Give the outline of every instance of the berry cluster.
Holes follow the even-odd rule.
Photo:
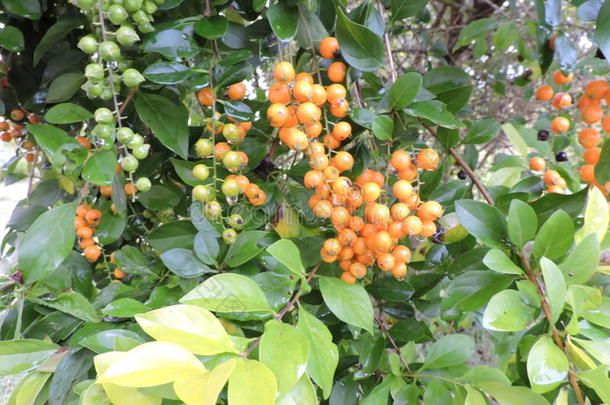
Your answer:
[[[593,80],[585,85],[583,93],[578,99],[576,105],[579,111],[579,120],[587,126],[579,131],[578,142],[584,150],[583,155],[584,164],[579,168],[579,174],[582,181],[596,185],[606,194],[610,191],[610,185],[600,185],[595,178],[595,166],[600,159],[601,149],[598,145],[602,142],[602,136],[596,125],[600,126],[603,131],[610,133],[610,114],[604,117],[603,102],[610,106],[610,88],[608,82],[604,80]],[[551,106],[558,110],[567,109],[573,105],[572,96],[566,92],[556,92],[549,84],[538,88],[535,93],[537,99],[543,101],[551,101]],[[547,192],[563,192],[566,188],[566,182],[557,171],[549,170],[544,173],[543,180],[548,185]],[[564,133],[570,129],[570,120],[565,116],[558,116],[551,121],[550,130],[556,133]],[[559,71],[553,73],[553,81],[555,85],[560,86],[568,85],[574,78],[573,72],[566,76]],[[546,170],[544,159],[535,156],[529,162],[531,170],[542,171]],[[555,154],[555,161],[561,162],[569,160],[566,152],[561,151]],[[538,132],[538,140],[546,141],[550,136],[549,131],[543,130]]]
[[[35,113],[27,113],[21,109],[15,109],[10,112],[8,119],[5,117],[3,121],[0,121],[0,139],[4,142],[8,142],[15,141],[19,147],[23,150],[25,159],[29,162],[33,162],[36,156],[33,150],[35,145],[32,140],[28,139],[28,132],[24,124],[26,120],[30,123],[35,124],[40,122],[40,118]]]
[[[76,234],[79,239],[79,245],[83,251],[85,258],[92,263],[98,260],[102,252],[101,246],[97,245],[93,237],[94,237],[95,229],[99,223],[102,217],[102,212],[85,204],[80,204],[77,209],[74,224],[76,230]]]

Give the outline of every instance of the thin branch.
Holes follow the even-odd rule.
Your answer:
[[[375,320],[380,329],[387,339],[395,353],[399,356],[399,359],[404,368],[411,374],[411,370],[407,362],[395,341],[389,333],[382,319],[376,318]]]
[[[537,293],[539,297],[543,311],[550,328],[553,339],[555,343],[562,351],[566,352],[566,349],[560,334],[553,321],[548,299],[545,292],[545,288],[543,282],[535,275],[533,270],[530,265],[529,259],[521,253],[520,258],[522,265],[526,271],[526,276],[537,288]],[[584,405],[585,401],[576,377],[572,371],[568,371],[568,378],[573,388],[579,404]]]
[[[383,37],[389,64],[390,75],[392,82],[395,82],[397,78],[397,74],[394,62],[391,48],[389,35],[386,30]],[[384,8],[380,0],[377,0],[376,3],[379,11],[382,16],[384,12]]]
[[[122,115],[135,96],[137,92],[138,88],[136,87],[132,87],[127,97],[121,106],[118,111],[119,115]]]

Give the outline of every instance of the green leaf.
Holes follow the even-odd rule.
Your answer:
[[[365,289],[359,284],[349,284],[344,282],[337,278],[323,277],[319,277],[319,285],[324,301],[331,311],[341,320],[346,323],[366,330],[373,335],[374,327],[373,323],[374,319],[373,308],[369,297]]]
[[[298,8],[299,15],[296,38],[296,42],[303,48],[315,51],[317,48],[321,40],[329,36],[328,32],[317,15],[299,3]]]
[[[167,58],[173,60],[179,58],[192,58],[200,52],[200,48],[194,38],[191,27],[193,24],[192,22],[183,24],[179,28],[181,29],[171,28],[162,30],[158,29],[154,32],[147,36],[144,42],[144,52],[149,53],[158,52]],[[175,25],[173,27],[179,27]]]
[[[255,231],[246,231],[239,234],[235,243],[231,245],[224,259],[224,262],[231,267],[235,267],[240,266],[259,254],[264,248],[264,246],[259,246],[259,242],[269,233],[265,231],[257,230]]]
[[[136,109],[141,119],[152,131],[155,136],[161,143],[184,159],[188,159],[189,137],[188,124],[188,113],[186,109],[183,105],[174,103],[165,97],[158,94],[151,94],[139,92],[135,104]]]
[[[342,55],[349,65],[359,70],[367,72],[376,70],[384,65],[384,51],[382,39],[377,35],[366,27],[350,20],[345,14],[341,7],[337,8],[336,35],[340,45]]]
[[[594,369],[576,373],[579,380],[583,382],[588,386],[593,389],[600,398],[603,403],[610,403],[610,379],[607,374],[607,365],[601,365]]]
[[[547,336],[541,336],[529,351],[527,359],[527,372],[533,392],[538,393],[545,393],[553,389],[566,379],[568,373],[569,363],[563,351],[555,345],[551,338]]]
[[[209,278],[182,298],[179,302],[200,306],[212,311],[223,312],[256,312],[260,311],[271,312],[265,295],[259,286],[251,279],[243,275],[232,273],[222,273]]]
[[[434,343],[429,349],[426,355],[422,369],[444,368],[460,364],[468,360],[474,352],[475,348],[474,341],[471,336],[459,334],[449,334],[444,336]]]
[[[610,221],[610,214],[608,208],[608,204],[605,197],[598,187],[592,187],[590,190],[584,216],[584,226],[575,234],[576,243],[579,244],[584,237],[592,233],[597,234],[597,241],[602,241],[607,234]]]
[[[57,169],[61,170],[66,162],[66,155],[77,164],[82,163],[86,157],[87,149],[83,148],[75,139],[71,137],[64,131],[52,125],[44,124],[27,124],[26,128],[34,137],[38,145],[45,153],[51,162]]]
[[[528,147],[522,136],[516,128],[510,123],[506,123],[501,126],[502,130],[509,140],[514,147],[519,156],[526,158],[528,155]]]
[[[590,279],[596,272],[599,264],[600,252],[600,246],[596,234],[592,233],[580,241],[565,260],[559,266],[567,282],[571,284],[575,284],[584,283]]]
[[[461,143],[468,144],[479,144],[488,142],[496,137],[499,132],[500,132],[501,128],[495,119],[487,118],[474,122],[467,132]]]
[[[455,204],[455,209],[460,222],[469,233],[488,246],[502,249],[506,248],[504,244],[507,236],[507,225],[505,217],[500,210],[485,203],[472,200],[458,200]]]
[[[608,17],[610,14],[610,0],[605,0],[598,13],[594,35],[594,39],[600,49],[607,60],[610,60],[610,20]],[[610,145],[610,140],[606,140],[605,146]],[[598,179],[601,184],[605,184],[604,181]],[[607,171],[606,176],[610,177]]]
[[[148,266],[146,259],[140,250],[134,246],[126,245],[115,252],[116,265],[125,271],[125,272],[135,274],[152,274]]]
[[[120,329],[109,329],[89,336],[79,341],[79,345],[87,348],[96,353],[103,353],[111,351],[127,351],[145,342],[137,333],[128,330]]]
[[[237,359],[237,362],[235,369],[229,378],[228,397],[228,403],[244,405],[271,405],[275,404],[277,392],[277,382],[273,373],[270,369],[259,361],[246,359]]]
[[[526,299],[519,291],[513,290],[504,290],[493,296],[486,307],[483,317],[483,325],[486,329],[498,331],[523,331],[534,316],[534,309],[526,304]]]
[[[173,388],[177,396],[186,404],[192,404],[213,405],[217,403],[218,397],[230,376],[235,368],[236,359],[230,359],[217,366],[209,373],[194,375],[190,375],[179,379],[174,383]]]
[[[111,186],[113,181],[115,170],[117,163],[117,158],[114,150],[98,150],[89,157],[85,163],[81,175],[84,180],[90,183],[100,186]]]
[[[523,270],[518,266],[502,251],[498,249],[491,249],[486,255],[483,259],[483,263],[490,269],[500,273],[511,274],[516,274],[518,275],[523,274]]]
[[[160,252],[164,252],[171,249],[176,248],[192,249],[194,238],[197,232],[197,230],[190,221],[184,220],[180,220],[164,224],[152,231],[148,236],[148,240],[152,247]]]
[[[11,52],[21,52],[24,48],[24,39],[23,35],[19,29],[12,26],[7,25],[0,29],[0,47],[1,47]]]
[[[193,251],[189,249],[175,248],[164,252],[160,257],[163,262],[163,264],[175,274],[183,278],[196,278],[212,270],[198,259]]]
[[[445,104],[439,101],[434,100],[432,101],[420,101],[411,103],[405,110],[409,115],[426,119],[431,121],[436,124],[446,128],[452,129],[466,127],[463,123],[456,119],[452,113],[448,111]]]
[[[324,323],[301,307],[299,307],[297,328],[303,332],[309,341],[309,358],[307,362],[307,372],[316,383],[322,389],[324,400],[330,396],[333,383],[333,377],[339,361],[339,355],[337,347],[332,341],[332,335]]]
[[[32,20],[38,20],[41,16],[41,9],[39,0],[2,0],[3,5],[4,5],[9,13],[15,14]]]
[[[503,51],[507,49],[514,44],[519,37],[519,32],[518,27],[513,23],[508,21],[500,24],[497,29],[494,35],[493,42],[494,47],[499,50]]]
[[[558,210],[542,225],[535,239],[534,244],[533,255],[537,260],[544,256],[552,260],[560,258],[569,250],[573,243],[574,239],[574,225],[569,215],[564,210]]]
[[[512,200],[509,208],[509,212],[507,220],[508,235],[512,243],[519,248],[523,248],[526,243],[534,238],[538,225],[536,214],[533,208],[526,203],[517,199]]]
[[[525,404],[532,405],[549,405],[549,402],[541,395],[533,393],[528,387],[514,386],[496,382],[487,382],[480,385],[480,388],[495,399],[499,405],[521,405]]]
[[[68,203],[49,210],[38,217],[26,232],[20,243],[18,254],[18,265],[23,274],[25,283],[29,284],[42,279],[51,274],[64,260],[69,254],[73,247],[75,234],[74,227],[74,218],[76,210],[76,203]]]
[[[573,217],[578,216],[582,211],[585,205],[588,193],[588,188],[583,188],[582,190],[576,193],[572,194],[548,193],[541,198],[531,203],[531,205],[537,213],[539,222],[542,222],[546,220],[558,210],[561,209]]]
[[[199,231],[195,237],[194,244],[194,251],[197,257],[204,263],[210,265],[216,265],[216,259],[219,254],[220,247],[218,242],[214,234],[209,234],[211,233]]]
[[[32,405],[39,402],[36,402],[46,383],[52,374],[50,373],[36,371],[25,376],[14,389],[8,401],[7,405]]]
[[[260,341],[259,354],[259,360],[268,367],[274,374],[278,383],[278,391],[281,396],[285,395],[296,385],[298,381],[305,373],[309,352],[309,342],[302,331],[292,326],[274,319],[265,323],[265,329]]]
[[[79,15],[66,15],[60,17],[55,24],[50,27],[39,42],[34,51],[33,58],[33,64],[37,65],[43,56],[63,39],[69,32],[83,24],[83,18]]]
[[[228,21],[226,17],[219,15],[214,16],[204,17],[195,23],[195,33],[204,38],[211,40],[219,39],[224,35],[228,28]]]
[[[415,16],[421,12],[425,7],[429,0],[391,0],[391,15],[392,13],[391,21],[399,20]]]
[[[564,71],[569,72],[575,69],[577,57],[577,49],[573,43],[565,33],[562,33],[555,38],[555,51],[558,57],[560,68]]]
[[[51,342],[31,339],[24,339],[22,340],[10,340],[0,341],[0,376],[4,376],[12,374],[18,374],[28,370],[39,364],[59,349],[59,346]]]
[[[487,405],[487,402],[484,396],[475,388],[469,385],[465,385],[465,390],[466,388],[467,393],[464,405]]]
[[[80,88],[81,85],[85,80],[84,76],[80,73],[65,73],[56,77],[51,83],[47,92],[46,103],[59,103],[67,101],[75,95]]]
[[[469,44],[473,41],[482,37],[496,28],[498,23],[495,19],[489,18],[481,18],[474,21],[470,23],[465,27],[461,29],[457,42],[453,48],[454,51],[460,48]]]
[[[316,392],[315,388],[306,374],[304,374],[291,391],[277,401],[275,405],[317,405],[318,403],[316,396]]]
[[[132,298],[121,298],[117,300],[110,303],[103,308],[101,312],[105,315],[116,317],[132,317],[138,314],[148,311],[149,309],[146,305]]]
[[[220,322],[211,312],[197,306],[189,305],[173,305],[137,315],[135,319],[145,332],[158,341],[173,343],[181,346],[193,353],[200,355],[209,356],[226,352],[235,352],[234,344]]]
[[[89,120],[94,115],[87,110],[79,105],[71,103],[63,103],[51,107],[47,112],[44,117],[47,122],[54,124],[66,124]]]
[[[302,262],[300,252],[295,243],[288,239],[280,239],[265,249],[281,263],[287,267],[294,274],[302,278],[305,276],[305,269]]]
[[[596,181],[601,184],[605,184],[610,181],[610,139],[607,139],[603,144],[601,153],[600,158],[598,162],[595,166],[595,175]],[[609,38],[608,49],[608,53],[610,53],[610,23],[609,25],[608,34]],[[605,7],[608,4],[608,9],[610,13],[610,1],[606,1]]]
[[[46,299],[34,298],[30,298],[31,301],[37,304],[56,309],[87,322],[100,322],[101,319],[97,312],[88,299],[87,299],[78,293],[72,291],[70,292],[64,292],[55,297]]]
[[[381,140],[388,140],[392,139],[392,135],[394,130],[394,122],[390,116],[384,115],[380,115],[375,118],[372,122],[372,130],[375,137]]]
[[[176,84],[182,82],[191,76],[192,72],[188,67],[180,63],[174,62],[158,62],[148,66],[142,73],[145,78],[155,83],[164,84]]]
[[[555,323],[559,318],[564,308],[567,289],[565,280],[561,271],[555,263],[543,256],[540,260],[540,264],[546,289],[546,293],[552,317],[552,323]]]
[[[273,31],[280,40],[287,40],[291,39],[296,35],[298,23],[298,11],[297,7],[287,4],[289,3],[281,2],[271,6],[266,13],[267,18]]]
[[[409,72],[400,76],[395,82],[389,90],[390,104],[390,109],[395,110],[400,110],[408,106],[415,98],[421,89],[423,77],[417,72]]]
[[[183,190],[171,183],[166,185],[160,184],[154,184],[151,189],[138,195],[139,202],[146,208],[152,210],[163,210],[176,207],[184,197]]]

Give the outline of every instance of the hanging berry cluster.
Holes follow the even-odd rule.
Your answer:
[[[34,162],[36,155],[33,150],[35,145],[24,124],[26,121],[33,124],[39,123],[40,119],[35,113],[27,113],[21,109],[15,109],[10,112],[9,117],[5,117],[4,120],[0,121],[0,139],[6,143],[14,141],[18,147],[22,149],[24,158],[29,162]]]

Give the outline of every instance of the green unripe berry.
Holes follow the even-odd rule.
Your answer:
[[[120,164],[122,169],[127,172],[133,172],[138,169],[139,163],[138,161],[134,156],[130,155],[126,155],[126,156],[122,158]]]
[[[107,140],[111,140],[113,139],[114,131],[114,126],[105,124],[99,124],[94,127],[94,128],[92,132],[93,135],[101,139]]]
[[[127,11],[122,5],[118,4],[114,4],[109,7],[108,12],[108,17],[111,22],[116,25],[119,25],[126,21],[130,17]]]
[[[233,214],[226,220],[227,224],[233,228],[237,229],[241,229],[244,225],[244,221],[241,215],[237,214]]]
[[[207,219],[211,220],[215,220],[219,218],[222,214],[222,208],[221,204],[217,201],[210,201],[205,205],[204,210],[204,215]]]
[[[128,12],[134,12],[138,11],[142,7],[143,1],[144,0],[123,0],[123,5]]]
[[[143,10],[139,10],[132,14],[132,18],[135,23],[139,25],[143,25],[149,23],[150,21],[149,17]]]
[[[156,4],[161,5],[165,3],[165,0],[155,0]]]
[[[131,46],[141,39],[140,38],[134,29],[128,26],[121,26],[116,32],[116,39],[121,45],[126,46]]]
[[[230,198],[235,197],[237,197],[241,191],[239,184],[236,180],[230,179],[229,180],[225,180],[221,187],[221,189],[224,195]]]
[[[239,127],[238,127],[234,124],[226,124],[223,128],[223,135],[228,142],[233,144],[241,141],[241,136]]]
[[[134,136],[134,132],[128,127],[122,127],[117,130],[117,139],[120,143],[125,144],[129,143],[132,139]]]
[[[136,182],[136,186],[139,191],[144,192],[148,191],[151,189],[152,185],[150,179],[146,177],[140,177]]]
[[[81,88],[87,92],[87,96],[91,98],[99,97],[103,94],[104,90],[104,86],[100,83],[96,83],[89,81],[87,81]]]
[[[150,144],[143,144],[135,147],[132,151],[133,156],[140,160],[144,159],[148,156],[150,148]]]
[[[96,63],[91,63],[86,66],[85,71],[85,77],[90,80],[97,81],[103,80],[105,76],[104,68],[102,64]]]
[[[235,151],[228,151],[223,158],[223,165],[229,170],[231,170],[239,168],[242,164],[241,158],[239,154]]]
[[[86,35],[80,39],[77,45],[77,47],[87,54],[93,54],[98,51],[98,47],[99,45],[96,39],[93,35]]]
[[[115,42],[109,41],[105,41],[99,44],[99,53],[102,59],[106,61],[116,61],[120,58],[121,52],[119,46]]]
[[[102,100],[106,101],[110,100],[113,96],[113,93],[110,87],[106,86],[105,86],[102,91],[101,95],[99,96]]]
[[[127,146],[129,149],[133,149],[143,144],[144,144],[144,139],[141,135],[137,134],[134,134],[131,140],[127,145]]]
[[[111,142],[105,141],[100,144],[99,143],[99,147],[103,150],[109,150],[113,148],[113,143]]]
[[[114,122],[114,116],[111,110],[107,108],[103,107],[101,107],[96,110],[94,114],[94,118],[97,123],[102,124],[113,124]]]
[[[150,15],[154,14],[158,9],[158,7],[156,3],[153,1],[147,0],[144,2],[143,9],[144,11]]]
[[[96,0],[78,0],[77,3],[79,8],[83,9],[84,10],[88,10],[92,9],[95,4],[96,4]]]
[[[207,202],[211,201],[214,197],[214,194],[211,188],[207,186],[203,185],[198,185],[193,188],[192,193],[193,199],[200,202]]]
[[[235,242],[237,238],[237,234],[235,230],[231,228],[228,228],[223,231],[222,236],[223,239],[225,243],[230,244],[236,243]]]
[[[154,32],[155,30],[155,29],[150,22],[148,22],[144,24],[139,24],[138,27],[139,31],[143,33],[147,33]]]
[[[198,157],[203,158],[205,158],[211,156],[214,150],[214,145],[211,139],[203,138],[198,140],[195,144],[195,151]]]
[[[198,164],[194,166],[192,170],[192,174],[194,178],[200,181],[204,181],[205,180],[209,177],[209,168],[206,166],[202,164]]]
[[[122,76],[123,83],[128,87],[130,88],[139,86],[139,84],[146,80],[145,79],[140,73],[138,70],[132,68],[125,70],[125,71]]]

